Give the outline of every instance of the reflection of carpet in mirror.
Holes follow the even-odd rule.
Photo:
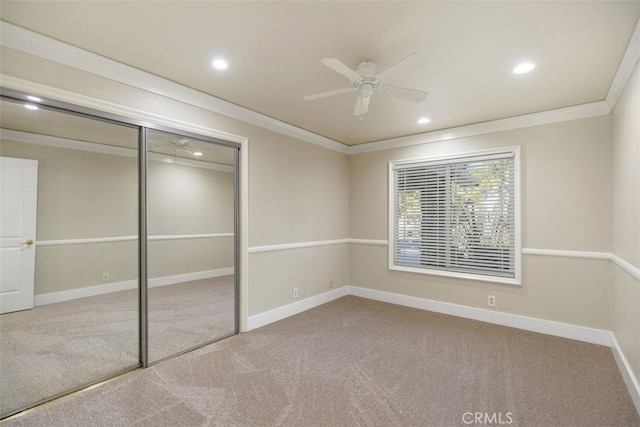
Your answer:
[[[0,412],[5,413],[138,365],[138,290],[128,290],[41,306],[25,311],[0,315]],[[232,333],[234,329],[233,275],[153,288],[149,290],[148,302],[149,332],[149,360],[154,361]]]
[[[218,278],[198,280],[175,285],[159,287],[150,289],[148,298],[149,340],[149,361],[153,362],[191,348],[200,344],[234,332],[233,276],[225,276]]]

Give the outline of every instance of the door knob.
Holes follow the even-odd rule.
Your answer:
[[[27,240],[21,243],[21,245],[25,245],[30,246],[35,242],[31,239],[27,239]]]

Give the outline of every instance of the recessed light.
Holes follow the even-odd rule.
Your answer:
[[[421,124],[425,124],[430,123],[431,120],[429,118],[425,117],[421,117],[421,118],[417,120],[417,123]]]
[[[212,61],[212,65],[215,69],[220,70],[226,70],[228,67],[228,62],[221,58],[217,58]]]
[[[31,95],[29,95],[25,97],[27,98],[27,99],[34,102],[42,102],[42,99]]]
[[[35,105],[31,104],[26,104],[25,103],[24,108],[31,110],[36,110],[40,109]]]
[[[518,74],[522,74],[527,73],[531,71],[535,68],[535,64],[534,64],[530,62],[524,62],[519,64],[513,69],[513,73]]]
[[[201,152],[197,151],[192,153],[194,154],[192,155],[197,156],[201,156],[204,154]]]
[[[174,162],[173,159],[167,158],[165,158],[164,161],[166,163],[172,163]]]

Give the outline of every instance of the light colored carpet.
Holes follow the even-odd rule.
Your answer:
[[[6,426],[361,426],[464,426],[463,416],[467,411],[502,415],[503,426],[510,413],[511,425],[548,427],[557,426],[639,426],[640,421],[609,348],[348,296],[268,326],[223,340],[195,351],[119,378],[101,386],[47,405],[33,412],[8,421]]]
[[[123,371],[138,364],[138,297],[136,289],[40,306],[26,311],[0,315],[0,413],[6,413],[49,397]],[[149,355],[152,362],[234,332],[233,275],[154,288],[149,290]]]

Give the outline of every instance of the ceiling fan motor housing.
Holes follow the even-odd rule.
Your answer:
[[[361,80],[356,80],[352,82],[354,87],[359,89],[366,85],[371,87],[376,88],[381,85],[380,81],[376,79],[378,72],[377,68],[374,62],[370,61],[365,61],[360,63],[356,72],[361,78]]]

